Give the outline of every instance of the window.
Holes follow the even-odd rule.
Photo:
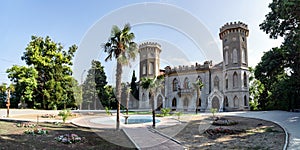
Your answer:
[[[201,107],[201,98],[199,98],[198,102],[198,106]]]
[[[217,75],[214,79],[214,88],[218,90],[219,90],[219,79]]]
[[[244,87],[247,87],[247,75],[245,71],[243,77]]]
[[[233,56],[232,61],[233,63],[237,63],[237,50],[235,48],[233,51],[233,55],[232,58]]]
[[[149,64],[149,74],[151,75],[155,72],[153,71],[154,69],[154,63],[152,62],[150,63]]]
[[[226,95],[224,102],[225,107],[228,107],[229,105],[227,96]]]
[[[225,89],[228,89],[228,77],[226,73],[225,76]]]
[[[177,105],[177,101],[175,97],[172,101],[172,107],[175,107],[176,109]]]
[[[246,63],[246,52],[245,48],[242,48],[242,63]]]
[[[228,65],[228,51],[225,51],[225,65]]]
[[[237,108],[239,104],[238,103],[238,97],[236,95],[234,98],[234,107]]]
[[[173,80],[173,91],[177,91],[178,87],[178,82],[176,78]]]
[[[184,81],[184,87],[185,89],[189,89],[190,87],[189,83],[190,85],[190,83],[188,78],[186,77]]]
[[[238,76],[236,72],[234,72],[233,77],[233,88],[236,88],[237,86]]]
[[[185,108],[188,107],[188,99],[186,99],[188,98],[184,99],[183,105]]]
[[[244,99],[244,106],[248,106],[247,97],[245,94]]]
[[[146,73],[146,66],[147,65],[143,64],[142,73],[144,76]]]

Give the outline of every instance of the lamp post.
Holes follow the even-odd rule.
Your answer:
[[[82,109],[83,97],[83,87],[82,89],[83,83],[83,76],[86,71],[85,69],[84,69],[81,75],[81,90],[82,102],[80,104],[80,111]]]

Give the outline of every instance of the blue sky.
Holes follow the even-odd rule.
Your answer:
[[[190,29],[196,33],[200,32],[199,37],[206,37],[208,33],[217,48],[221,53],[221,42],[218,36],[219,28],[227,22],[236,21],[241,21],[248,24],[250,32],[248,40],[249,66],[254,66],[258,63],[263,52],[280,45],[281,39],[277,40],[270,39],[264,32],[260,30],[258,25],[265,19],[264,16],[269,12],[268,5],[272,0],[260,1],[262,0],[226,0],[222,1],[216,0],[199,0],[179,1],[171,0],[149,1],[134,1],[114,0],[110,1],[82,0],[73,1],[69,0],[64,1],[52,0],[38,1],[40,0],[16,0],[14,1],[4,0],[0,2],[0,36],[0,82],[10,82],[7,78],[6,69],[14,65],[25,65],[21,58],[32,35],[41,36],[50,36],[54,41],[62,43],[66,49],[73,44],[79,45],[79,49],[75,58],[74,75],[79,82],[83,70],[89,68],[90,59],[97,59],[101,61],[104,66],[110,83],[114,83],[114,62],[107,63],[103,61],[105,55],[101,50],[100,43],[104,43],[109,36],[111,25],[115,24],[122,27],[125,22],[131,23],[135,20],[140,20],[140,22],[134,24],[132,29],[136,36],[136,40],[139,44],[144,41],[155,41],[161,43],[163,51],[161,55],[161,68],[167,65],[174,66],[181,65],[189,65],[197,62],[201,63],[206,60],[214,59],[207,56],[205,53],[211,53],[209,49],[197,46],[198,41],[193,38],[193,35],[185,34],[184,31]],[[98,29],[94,37],[99,44],[89,47],[89,49],[83,49],[85,41],[93,29]],[[153,3],[159,5],[167,6],[170,10],[166,9],[154,12],[145,12],[144,10],[149,7]],[[132,62],[132,68],[126,68],[123,77],[124,81],[130,80],[132,70],[137,68],[137,62]],[[194,17],[200,25],[194,24],[185,19],[184,13],[187,13]],[[164,24],[156,21],[154,24],[150,22],[142,22],[146,16],[148,20],[165,19],[168,24]],[[177,25],[181,25],[186,26],[186,29],[174,28]],[[161,18],[171,10],[169,18]],[[120,13],[121,19],[112,15]],[[109,28],[100,28],[104,24]],[[85,62],[77,63],[82,58]],[[179,21],[172,24],[173,19]],[[132,13],[137,15],[130,15]]]

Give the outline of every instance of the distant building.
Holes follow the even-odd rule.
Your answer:
[[[140,62],[140,79],[144,77],[154,77],[160,75],[164,75],[165,79],[163,83],[164,87],[157,90],[154,99],[156,108],[159,109],[167,107],[177,111],[194,111],[197,109],[204,111],[215,108],[221,111],[249,110],[249,77],[247,39],[249,32],[247,25],[241,22],[226,23],[220,30],[219,36],[222,41],[223,53],[223,61],[214,65],[212,61],[205,61],[204,64],[197,64],[189,66],[182,65],[172,68],[168,65],[164,70],[160,69],[160,61],[161,45],[153,42],[147,42],[143,43],[139,46]],[[151,108],[151,104],[149,100],[149,91],[145,90],[140,87],[139,94],[138,108]],[[197,80],[201,80],[204,86],[201,90],[201,96],[197,101],[197,91],[193,88],[192,83],[195,83]]]

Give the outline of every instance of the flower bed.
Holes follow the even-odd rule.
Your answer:
[[[61,135],[57,137],[55,137],[56,142],[57,141],[65,144],[72,144],[77,143],[82,141],[82,138],[80,137],[76,134],[63,134],[65,135]]]
[[[47,130],[43,128],[37,128],[33,130],[32,129],[28,129],[23,132],[26,134],[39,135],[43,135],[48,134],[48,130]]]

